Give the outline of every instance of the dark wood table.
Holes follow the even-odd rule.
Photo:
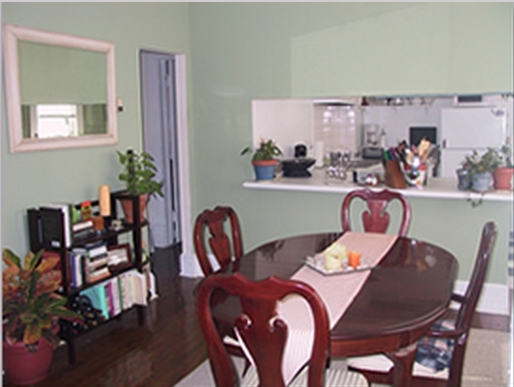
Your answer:
[[[342,357],[384,353],[395,363],[394,386],[409,386],[416,349],[416,343],[431,325],[447,311],[457,272],[458,264],[454,256],[443,248],[415,239],[399,237],[378,266],[373,269],[358,295],[331,331],[331,357]],[[320,252],[341,236],[341,233],[321,233],[297,236],[276,240],[258,247],[243,256],[238,270],[249,279],[261,280],[273,275],[289,279],[303,264],[302,260],[307,256]]]

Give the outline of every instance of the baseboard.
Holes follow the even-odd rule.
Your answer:
[[[180,275],[187,278],[193,278],[202,277],[203,275],[200,265],[198,263],[196,256],[193,254],[188,254],[182,253],[180,256],[180,266],[181,270]]]
[[[509,295],[509,289],[507,285],[503,285],[491,283],[485,283],[477,307],[476,312],[495,314],[510,316]],[[455,293],[463,294],[467,287],[469,281],[456,281],[454,289]],[[455,309],[455,303],[450,306]]]

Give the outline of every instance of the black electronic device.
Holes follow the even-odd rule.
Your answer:
[[[437,127],[409,127],[409,139],[410,145],[418,146],[419,144],[424,138],[429,141],[433,144],[437,144]]]
[[[304,158],[300,157],[295,159],[285,160],[282,161],[282,169],[284,177],[309,177],[313,175],[307,169],[314,165],[316,159],[308,158]]]

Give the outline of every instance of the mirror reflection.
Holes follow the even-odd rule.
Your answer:
[[[43,44],[26,41],[18,41],[18,53],[23,133],[23,138],[54,138],[107,133],[107,76],[106,55],[103,53],[67,47]]]
[[[4,47],[6,90],[11,153],[16,152],[112,144],[117,143],[115,82],[114,77],[114,44],[107,42],[29,29],[11,25],[4,25]]]

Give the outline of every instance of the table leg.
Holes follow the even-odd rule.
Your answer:
[[[392,360],[394,364],[393,373],[393,385],[396,387],[408,387],[411,385],[412,373],[412,369],[414,361],[416,354],[417,346],[417,342],[412,344],[399,350],[400,351],[386,353],[387,357]]]

